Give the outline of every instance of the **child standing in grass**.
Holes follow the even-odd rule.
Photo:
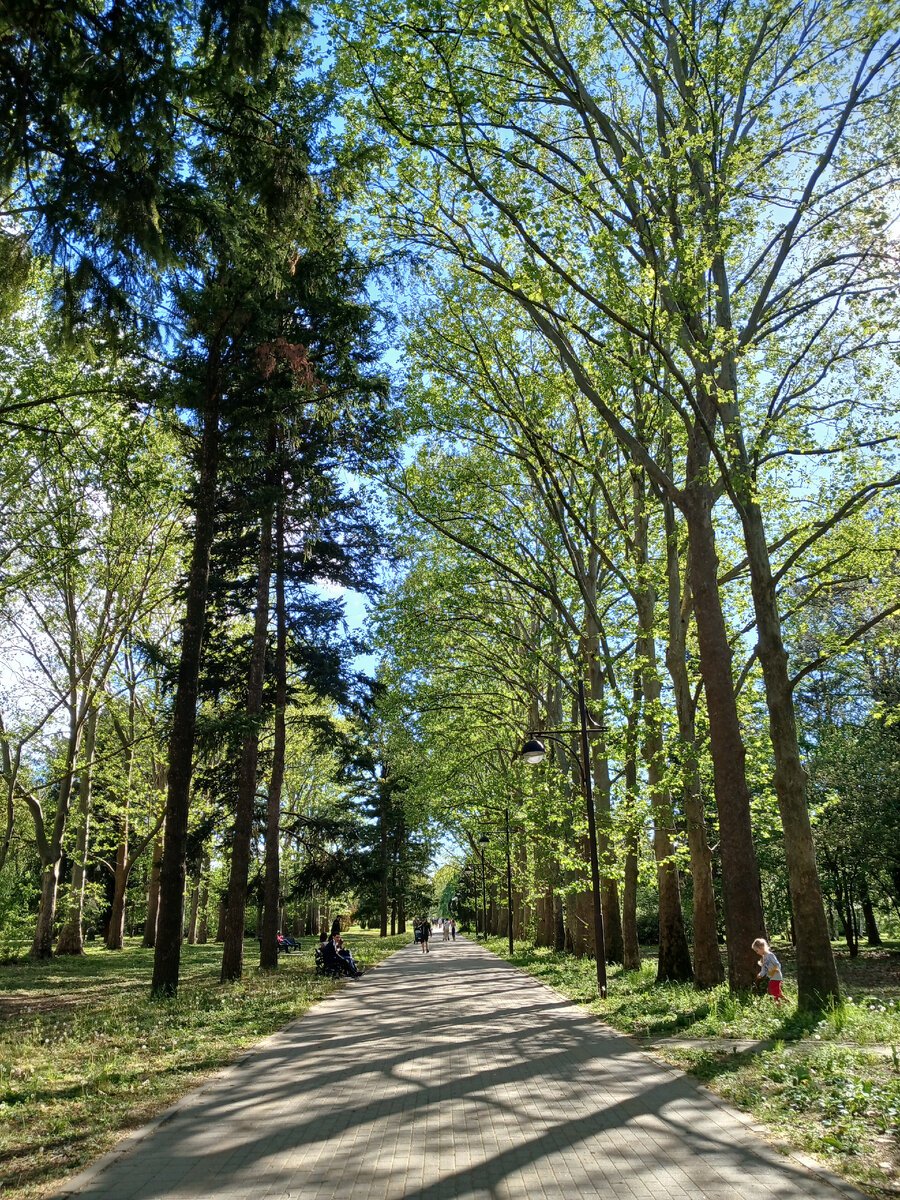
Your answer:
[[[780,963],[766,940],[758,937],[752,944],[752,948],[759,956],[759,972],[757,978],[768,980],[768,993],[777,1003],[783,999],[781,984],[783,979]]]

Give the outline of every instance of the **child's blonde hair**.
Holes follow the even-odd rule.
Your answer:
[[[758,938],[753,941],[752,946],[753,949],[761,948],[765,954],[770,951],[769,943],[763,938]]]

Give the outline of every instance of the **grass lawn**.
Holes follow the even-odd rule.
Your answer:
[[[282,956],[277,973],[262,973],[253,965],[258,959],[258,943],[245,944],[245,978],[237,984],[219,985],[221,946],[183,946],[180,992],[175,1000],[154,1003],[148,996],[154,951],[141,949],[135,938],[119,953],[92,946],[82,959],[57,958],[41,964],[22,962],[0,967],[0,1196],[5,1200],[33,1200],[50,1192],[66,1177],[111,1148],[121,1135],[141,1125],[258,1040],[285,1025],[342,984],[314,975],[313,939],[308,938],[303,953]],[[385,939],[358,930],[344,937],[358,960],[370,966],[411,940],[411,934]]]
[[[872,1195],[896,1197],[900,1192],[900,942],[861,952],[853,961],[842,946],[834,945],[845,1000],[831,1011],[811,1017],[796,1012],[791,950],[773,946],[784,966],[788,1001],[777,1007],[767,996],[732,997],[725,986],[703,993],[687,985],[656,985],[656,958],[649,953],[640,972],[610,968],[607,1000],[597,999],[595,963],[518,942],[511,960],[506,939],[492,938],[487,943],[493,951],[589,1009],[611,1025],[650,1044],[653,1053],[689,1073],[740,1108],[753,1114],[780,1142],[813,1155]]]

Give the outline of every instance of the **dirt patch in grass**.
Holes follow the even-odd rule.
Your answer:
[[[79,1003],[79,999],[76,995],[68,996],[57,996],[48,994],[43,996],[15,997],[0,997],[0,1021],[12,1020],[28,1014],[47,1013],[73,1007]]]

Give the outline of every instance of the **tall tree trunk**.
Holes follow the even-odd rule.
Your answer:
[[[128,849],[128,827],[127,816],[123,838],[117,848],[114,876],[114,895],[106,942],[107,950],[120,950],[124,948],[125,916],[129,872]]]
[[[204,853],[201,865],[201,885],[199,901],[200,917],[196,940],[197,944],[204,945],[208,943],[208,914],[209,892],[209,877],[210,861],[208,855]]]
[[[722,254],[715,254],[711,265],[716,291],[716,324],[725,335],[723,354],[715,384],[716,404],[704,395],[702,403],[721,420],[732,465],[729,475],[730,492],[742,522],[757,629],[757,653],[763,674],[775,771],[773,779],[782,826],[795,931],[798,1003],[799,1008],[814,1008],[840,997],[839,982],[831,946],[806,797],[807,776],[800,755],[787,653],[784,647],[774,579],[762,511],[757,498],[755,474],[749,460],[739,417],[737,361],[732,341],[733,319],[727,266]]]
[[[863,913],[867,944],[872,947],[881,946],[882,942],[871,898],[867,879],[863,875],[859,888],[861,908]]]
[[[42,865],[41,896],[33,941],[29,953],[31,959],[46,959],[52,957],[54,928],[62,853],[62,844],[72,798],[75,766],[78,758],[86,714],[79,713],[77,709],[76,681],[73,677],[71,692],[70,722],[65,765],[60,783],[56,814],[51,834],[46,837],[42,816],[30,805],[34,817],[38,848]]]
[[[156,996],[171,996],[177,993],[182,940],[188,823],[200,666],[206,612],[211,548],[214,534],[220,433],[218,383],[212,362],[209,367],[200,454],[200,471],[195,503],[195,523],[171,735],[170,739],[164,849],[160,878],[160,895],[151,993]]]
[[[691,609],[689,580],[682,590],[678,530],[673,506],[667,498],[664,505],[666,527],[669,637],[666,653],[666,664],[672,682],[679,729],[679,764],[682,772],[684,812],[693,886],[693,938],[694,982],[698,989],[713,988],[724,980],[724,970],[718,943],[718,928],[712,870],[712,856],[707,836],[699,768],[696,751],[695,704],[686,667],[687,632]]]
[[[657,879],[659,895],[659,945],[657,982],[682,982],[694,979],[684,922],[677,866],[674,859],[674,847],[670,834],[673,824],[670,794],[663,781],[660,761],[662,741],[658,720],[652,716],[645,717],[646,728],[644,752],[648,786],[653,807],[653,847],[657,865]],[[659,700],[659,681],[655,667],[655,640],[651,637],[643,639],[645,657],[644,688],[645,702],[655,707]]]
[[[382,776],[377,782],[379,811],[380,885],[380,937],[388,936],[390,855],[389,844],[388,811],[389,792],[385,780],[386,768],[382,766]]]
[[[280,818],[285,761],[286,739],[287,675],[287,629],[285,587],[285,527],[284,496],[282,490],[277,501],[275,532],[275,588],[276,632],[275,674],[276,678],[274,749],[267,803],[265,855],[265,900],[260,949],[260,967],[264,969],[276,969],[278,961],[277,935],[280,900]]]
[[[701,477],[708,465],[709,454],[694,446],[688,472],[692,480],[684,496],[689,539],[689,568],[700,653],[700,670],[706,695],[716,804],[718,814],[723,903],[729,983],[732,990],[750,990],[757,974],[757,961],[752,950],[752,941],[765,934],[760,875],[751,829],[750,796],[745,767],[746,754],[740,730],[731,665],[732,657],[718,586],[718,563],[712,519],[712,494],[709,484]]]
[[[601,872],[601,902],[604,931],[605,956],[608,963],[622,963],[624,959],[624,942],[617,880],[608,874],[612,859],[611,841],[612,825],[612,786],[605,735],[598,735],[593,741],[592,761],[598,858]],[[600,723],[604,715],[604,668],[599,653],[599,638],[593,627],[596,623],[589,617],[588,624],[587,667],[588,689],[592,717]],[[593,931],[593,916],[590,925]]]
[[[49,958],[52,952],[53,927],[61,861],[59,857],[55,857],[43,865],[41,880],[41,895],[34,937],[29,956],[34,959]]]
[[[0,843],[0,873],[2,873],[12,841],[15,827],[16,806],[14,802],[21,750],[13,757],[3,721],[2,714],[0,712],[0,762],[2,760],[5,797],[5,831]]]
[[[57,955],[82,955],[84,951],[83,913],[92,803],[92,782],[98,714],[98,708],[92,707],[85,727],[84,746],[84,760],[79,781],[78,825],[74,857],[71,892],[66,920],[61,930],[56,949]]]
[[[597,850],[601,877],[601,904],[606,963],[622,963],[624,959],[624,941],[617,880],[608,873],[612,862],[611,838],[612,832],[612,788],[605,734],[591,740]],[[605,712],[605,665],[600,654],[600,629],[598,619],[598,598],[599,568],[597,552],[592,549],[589,555],[588,576],[583,585],[586,591],[586,637],[581,649],[585,662],[588,698],[592,718],[602,725]]]
[[[0,873],[2,873],[14,835],[16,811],[14,801],[14,794],[15,786],[8,772],[5,777],[8,782],[5,799],[5,828],[3,836],[0,840]]]
[[[660,706],[661,682],[658,670],[655,633],[657,592],[650,580],[648,568],[648,524],[643,472],[632,468],[634,532],[633,539],[638,581],[634,594],[637,617],[636,651],[641,677],[644,728],[643,753],[654,823],[653,844],[656,861],[659,896],[659,925],[658,982],[682,982],[694,978],[684,923],[677,867],[670,832],[674,827],[671,797],[662,772],[663,740]]]
[[[254,633],[249,667],[246,709],[249,731],[244,739],[238,774],[237,798],[232,849],[232,858],[226,909],[226,927],[221,974],[222,982],[241,978],[242,972],[244,930],[254,808],[256,795],[259,736],[259,722],[262,706],[269,613],[269,597],[272,568],[273,502],[268,500],[261,514]],[[269,443],[270,454],[274,451],[273,436],[270,432]]]
[[[146,948],[154,948],[156,941],[156,934],[159,903],[160,881],[160,872],[162,860],[164,833],[162,830],[155,840],[152,855],[152,862],[148,892],[148,906],[143,941],[142,945]]]
[[[638,970],[641,965],[640,948],[637,927],[637,901],[639,840],[641,832],[637,808],[637,739],[641,698],[640,672],[636,668],[633,673],[632,702],[627,718],[624,771],[626,824],[625,856],[623,890],[623,964],[626,970]]]
[[[775,769],[773,779],[784,835],[785,854],[797,940],[796,956],[798,1007],[813,1008],[840,998],[839,982],[829,937],[806,795],[807,776],[800,757],[793,698],[793,689],[788,672],[788,657],[782,640],[781,626],[762,514],[758,504],[751,500],[744,505],[742,515],[758,634],[757,652],[763,672]]]
[[[553,916],[553,947],[558,952],[564,952],[566,945],[563,899],[554,891],[551,896]]]
[[[125,736],[125,793],[123,806],[124,812],[122,822],[122,839],[116,856],[114,898],[106,945],[109,950],[121,950],[124,946],[127,887],[133,862],[129,857],[130,825],[130,805],[135,752],[134,700],[132,696],[130,729],[129,734]]]
[[[191,882],[190,899],[190,911],[187,934],[187,943],[194,946],[197,942],[200,902],[202,861],[198,860],[195,866]]]

